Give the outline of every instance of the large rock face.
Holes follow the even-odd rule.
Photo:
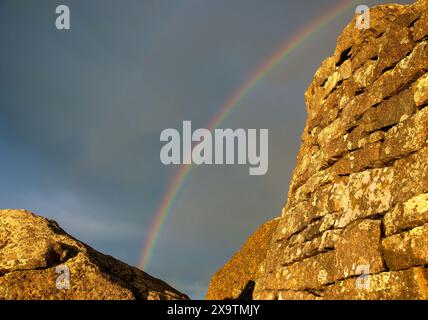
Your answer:
[[[154,299],[187,299],[187,297],[160,280],[152,277],[140,270],[96,251],[85,244],[73,238],[63,231],[55,221],[46,219],[23,210],[0,210],[0,299]],[[67,283],[67,273],[69,277]]]
[[[308,117],[286,204],[264,260],[260,267],[260,275],[255,283],[254,299],[428,299],[428,88],[428,0],[423,0],[411,5],[383,5],[371,9],[370,30],[357,30],[354,19],[339,37],[334,55],[323,62],[306,93]],[[370,276],[361,276],[362,271]]]
[[[222,267],[219,271],[215,273],[211,280],[206,299],[212,300],[235,299],[251,299],[254,286],[254,282],[259,276],[259,268],[265,257],[273,234],[278,224],[279,219],[274,219],[264,224],[250,237],[247,240],[240,251],[234,255],[228,263]]]

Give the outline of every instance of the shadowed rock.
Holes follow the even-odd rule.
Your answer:
[[[254,281],[258,276],[260,265],[265,257],[267,249],[270,243],[273,234],[278,224],[278,219],[274,219],[264,224],[246,241],[242,249],[231,258],[229,262],[213,275],[206,297],[211,300],[236,299],[251,300],[254,287]]]

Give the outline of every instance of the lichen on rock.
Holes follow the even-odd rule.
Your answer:
[[[94,300],[103,299],[141,299],[148,300],[171,299],[188,299],[187,296],[174,289],[164,282],[149,275],[136,267],[132,267],[110,256],[102,254],[85,244],[68,235],[56,222],[42,217],[25,210],[0,210],[0,299],[12,300],[17,299],[33,299],[42,300],[65,299],[89,299]],[[67,279],[60,279],[63,270],[68,270]],[[67,286],[58,286],[58,279],[61,285],[63,280],[67,280]]]
[[[308,117],[302,137],[302,142],[291,181],[287,201],[260,267],[262,271],[255,280],[254,299],[428,299],[428,103],[428,1],[420,0],[411,5],[381,5],[370,9],[370,30],[355,29],[355,17],[338,38],[334,54],[322,63],[305,94]],[[362,270],[366,270],[367,285],[359,286]],[[230,274],[235,271],[229,267]],[[228,274],[222,280],[227,281]]]

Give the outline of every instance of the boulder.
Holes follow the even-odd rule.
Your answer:
[[[0,299],[35,299],[39,300],[68,299],[102,299],[141,299],[145,300],[176,299],[189,299],[186,295],[179,292],[164,282],[149,275],[143,271],[97,251],[67,234],[54,220],[50,220],[25,210],[0,210]]]

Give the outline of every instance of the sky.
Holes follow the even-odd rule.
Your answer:
[[[153,218],[179,166],[164,166],[160,160],[160,132],[167,128],[181,129],[183,120],[191,120],[193,128],[205,128],[242,83],[270,56],[301,29],[343,1],[331,0],[296,1],[280,0],[56,0],[0,0],[0,208],[23,208],[56,220],[69,233],[98,250],[137,266]],[[337,37],[353,16],[354,9],[350,8],[314,33],[249,92],[222,125],[222,128],[269,129],[269,172],[263,176],[250,176],[246,165],[195,166],[182,187],[160,234],[146,272],[165,281],[196,300],[204,297],[211,277],[242,245],[246,238],[264,222],[279,215],[284,204],[306,117],[304,93],[321,62],[333,53]],[[55,29],[55,8],[61,4],[69,5],[71,13],[71,30]],[[366,0],[363,4],[371,6],[385,2]]]

